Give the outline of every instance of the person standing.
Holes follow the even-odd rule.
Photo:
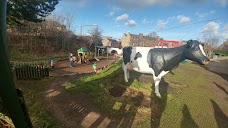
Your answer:
[[[55,64],[53,59],[52,58],[51,62],[50,66],[51,64],[51,69],[54,70],[54,64]]]
[[[95,74],[96,73],[96,69],[97,65],[95,61],[93,65],[94,66],[92,66],[94,70]]]
[[[73,60],[73,56],[70,56],[69,60],[70,62],[70,67],[73,68],[73,62],[74,64]]]
[[[73,59],[73,65],[75,66],[76,61],[77,63],[77,58],[74,54]]]

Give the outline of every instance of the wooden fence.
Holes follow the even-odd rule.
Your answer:
[[[37,61],[33,62],[14,62],[12,63],[12,67],[15,71],[15,73],[17,80],[22,80],[34,78],[39,78],[47,76],[49,76],[49,62],[47,61]]]

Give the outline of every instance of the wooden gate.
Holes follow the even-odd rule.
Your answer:
[[[39,78],[47,76],[49,76],[48,63],[48,61],[37,61],[33,62],[15,62],[13,63],[13,67],[15,70],[15,72],[17,80],[22,80],[34,78]]]

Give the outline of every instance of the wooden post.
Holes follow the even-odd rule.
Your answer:
[[[108,48],[106,47],[107,58],[108,60]]]

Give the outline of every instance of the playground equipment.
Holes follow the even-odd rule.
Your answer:
[[[81,47],[81,48],[77,50],[78,55],[77,59],[78,58],[77,64],[78,63],[79,64],[84,63],[89,64],[91,60],[96,59],[94,60],[98,61],[100,60],[95,57],[94,56],[94,55],[89,52],[85,47]]]

